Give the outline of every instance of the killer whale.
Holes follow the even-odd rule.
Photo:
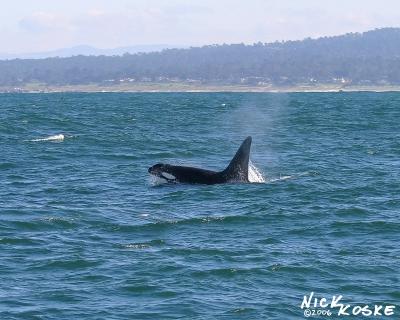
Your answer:
[[[249,182],[248,173],[250,148],[252,141],[251,135],[244,140],[227,167],[221,171],[216,171],[184,166],[178,166],[160,163],[154,165],[147,170],[152,175],[153,175],[165,180],[170,183],[209,184],[207,185],[216,184],[242,182]]]

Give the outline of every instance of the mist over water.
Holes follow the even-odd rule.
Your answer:
[[[304,295],[314,292],[327,298],[339,293],[348,302],[398,304],[400,295],[399,262],[400,222],[400,176],[398,168],[400,153],[400,93],[354,93],[260,94],[256,93],[120,94],[109,93],[87,94],[0,94],[0,151],[0,319],[299,319],[304,316],[300,306]],[[154,187],[147,169],[158,162],[193,166],[219,171],[226,167],[244,138],[253,136],[249,177],[255,183],[214,185],[210,186],[177,184]]]

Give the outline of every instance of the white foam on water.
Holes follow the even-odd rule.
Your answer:
[[[248,178],[250,183],[270,183],[292,179],[303,176],[312,175],[318,174],[314,172],[305,172],[293,175],[281,175],[278,177],[272,177],[268,178],[263,175],[262,171],[255,166],[251,161],[249,161]]]
[[[124,245],[125,248],[132,249],[143,249],[150,248],[151,246],[147,244],[143,243],[140,243],[136,244],[130,244]]]
[[[300,173],[293,175],[280,175],[279,177],[275,178],[271,178],[267,180],[267,183],[271,183],[279,181],[282,181],[290,179],[294,179],[299,177],[312,175],[316,175],[319,173],[311,171],[307,171],[305,172]]]
[[[157,176],[151,174],[149,178],[149,183],[151,186],[155,186],[162,185],[167,183],[169,182],[165,179],[163,179]]]
[[[36,142],[47,141],[60,142],[64,140],[65,138],[64,134],[59,134],[55,135],[42,138],[34,139],[28,141]]]
[[[261,171],[250,161],[249,160],[248,177],[249,181],[252,183],[262,183],[266,182],[266,180],[263,175]]]
[[[273,182],[286,180],[296,177],[292,175],[288,175],[286,176],[281,176],[278,178],[272,178],[267,181],[268,182]]]

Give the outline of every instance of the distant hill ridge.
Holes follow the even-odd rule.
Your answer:
[[[126,53],[130,53],[133,54],[141,52],[152,52],[161,51],[168,48],[174,48],[179,47],[183,48],[183,46],[177,46],[162,44],[156,44],[152,45],[141,45],[120,47],[109,49],[101,49],[94,47],[86,45],[81,45],[49,51],[14,54],[6,53],[0,53],[0,60],[25,59],[42,59],[52,57],[68,57],[80,55],[94,56],[105,55],[111,56],[116,55],[122,55]]]
[[[77,56],[66,58],[56,58],[0,61],[0,86],[15,85],[37,82],[54,85],[67,85],[95,83],[100,84],[114,84],[124,82],[191,82],[222,84],[288,85],[310,83],[377,84],[400,84],[400,28],[384,28],[361,33],[351,33],[339,36],[270,43],[214,45],[184,49],[168,49],[158,52],[131,54],[120,56]]]

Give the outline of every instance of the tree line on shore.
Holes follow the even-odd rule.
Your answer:
[[[364,84],[400,84],[400,28],[384,28],[361,33],[351,33],[339,36],[270,43],[256,43],[252,45],[236,44],[211,45],[184,49],[169,49],[159,52],[132,54],[125,54],[121,56],[76,56],[65,58],[26,59],[0,60],[0,86],[17,86],[35,82],[51,85],[114,84],[125,82],[192,82],[221,84],[284,85],[323,83]]]

